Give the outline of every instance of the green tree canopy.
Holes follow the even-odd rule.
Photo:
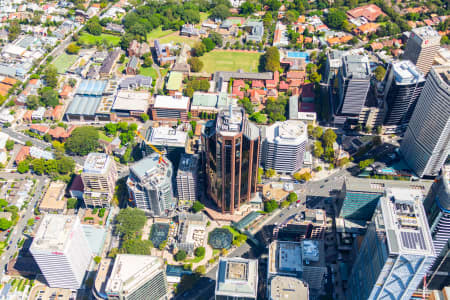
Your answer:
[[[230,16],[230,12],[228,6],[227,6],[224,4],[219,4],[211,10],[210,18],[213,19],[217,19],[224,20],[228,17]]]
[[[188,60],[188,64],[190,65],[191,69],[191,71],[196,72],[200,72],[203,67],[203,62],[197,57],[193,57]]]
[[[334,8],[330,8],[326,18],[326,21],[327,25],[333,28],[339,29],[343,29],[344,21],[346,21],[347,16],[346,15],[345,11],[340,9]]]
[[[198,257],[203,257],[205,256],[205,252],[206,252],[204,247],[197,247],[194,252],[195,256]]]
[[[297,201],[298,199],[298,197],[296,193],[295,192],[291,192],[288,196],[288,201],[292,203],[293,202]]]
[[[202,42],[205,46],[206,50],[206,52],[209,52],[214,49],[216,45],[215,44],[212,40],[213,39],[208,38],[204,38],[202,41]]]
[[[280,68],[280,56],[278,48],[274,47],[268,47],[263,57],[264,70],[274,72],[279,70]]]
[[[336,141],[337,136],[335,132],[331,129],[327,129],[323,135],[322,139],[324,143],[325,147],[332,147],[334,142]]]
[[[0,230],[6,230],[10,228],[12,224],[13,223],[5,218],[0,218]]]
[[[264,202],[264,211],[269,213],[272,212],[278,208],[278,204],[275,200],[272,200]]]
[[[39,96],[35,95],[29,95],[28,97],[27,95],[26,105],[29,110],[35,110],[39,107],[40,103],[40,99]]]
[[[204,205],[200,202],[199,201],[195,201],[192,206],[193,211],[196,213],[204,209]]]
[[[44,76],[45,84],[50,87],[55,88],[57,87],[58,79],[58,73],[56,67],[52,65],[50,65],[45,69],[44,74]]]
[[[144,211],[137,208],[132,208],[128,207],[128,208],[120,210],[119,214],[117,215],[115,220],[116,222],[116,232],[122,235],[126,238],[133,237],[139,234],[145,224],[147,219],[145,215]]]
[[[185,258],[186,260],[187,254],[184,250],[180,250],[176,253],[175,258],[175,260],[178,261],[183,261]]]
[[[98,131],[95,127],[85,126],[83,127],[79,127],[74,129],[71,136],[66,140],[65,147],[68,152],[79,155],[86,155],[91,152],[95,151],[99,145],[98,141],[99,137]]]
[[[68,209],[75,209],[77,207],[78,203],[78,199],[76,198],[70,198],[67,200],[67,204],[66,204]]]
[[[57,91],[56,91],[52,88],[48,86],[43,88],[40,91],[41,102],[46,106],[49,107],[54,107],[58,105],[59,103],[59,96]]]
[[[123,242],[122,248],[125,252],[129,254],[146,255],[150,255],[151,253],[152,244],[151,241],[147,240],[135,239],[130,239]]]
[[[386,69],[382,66],[377,66],[375,70],[374,71],[375,77],[378,81],[382,81],[384,78],[386,71]]]
[[[17,171],[21,174],[27,173],[28,172],[30,167],[29,162],[30,161],[25,160],[20,162],[19,163],[17,166]]]

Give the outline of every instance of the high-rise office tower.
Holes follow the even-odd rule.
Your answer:
[[[257,300],[258,282],[258,260],[254,259],[247,259],[235,257],[236,258],[220,258],[216,275],[215,300]]]
[[[199,178],[198,174],[199,170],[199,157],[195,155],[183,154],[181,157],[176,177],[179,205],[184,206],[190,206],[195,201],[199,199]]]
[[[173,197],[172,180],[172,163],[166,158],[160,159],[159,154],[154,153],[133,164],[130,168],[130,174],[127,181],[127,185],[130,197],[137,208],[147,211],[147,212],[157,216],[165,215],[169,211],[175,209],[176,205],[176,201]]]
[[[288,120],[290,121],[278,122],[270,126],[266,127],[262,130],[263,140],[261,150],[261,158],[262,166],[266,169],[275,169],[278,173],[293,174],[302,168],[305,150],[307,142],[307,129],[306,124],[300,121]]]
[[[400,147],[400,150],[404,157],[406,162],[419,177],[428,176],[436,176],[450,153],[450,66],[435,66],[431,70],[427,78],[427,82],[419,99]]]
[[[431,229],[431,233],[437,257],[427,275],[427,285],[428,289],[441,289],[445,286],[450,285],[450,165],[444,166],[440,175],[434,182],[429,193],[424,201],[424,207],[427,214],[429,225]]]
[[[370,87],[370,79],[371,71],[368,57],[359,55],[347,55],[342,57],[342,64],[338,74],[338,98],[336,110],[336,115],[334,119],[334,124],[342,126],[348,126],[357,125],[359,122],[360,116],[366,103],[367,97]]]
[[[440,41],[441,37],[432,27],[428,26],[412,29],[411,34],[407,42],[404,53],[403,59],[412,61],[419,69],[423,73],[427,75],[433,63],[435,57],[440,47]]]
[[[397,61],[390,64],[387,73],[386,85],[384,97],[385,107],[387,108],[384,123],[387,132],[395,132],[404,131],[410,120],[425,83],[425,77],[421,71],[410,61]]]
[[[209,196],[218,206],[222,213],[232,213],[239,208],[242,203],[250,200],[251,194],[256,192],[259,162],[259,156],[260,138],[259,129],[247,119],[243,108],[229,106],[228,108],[220,110],[215,121],[207,122],[203,138],[204,138],[206,173],[207,192]]]
[[[412,294],[419,285],[435,257],[434,247],[422,202],[423,198],[420,192],[412,189],[394,189],[387,189],[384,196],[380,200],[374,214],[372,221],[369,226],[362,242],[348,282],[347,299],[351,300],[370,299],[388,299],[397,300],[410,299]]]
[[[159,257],[144,255],[118,254],[114,260],[114,264],[105,289],[108,299],[121,300],[134,300],[141,299],[164,300],[169,299],[168,294],[168,285],[165,270],[165,265],[163,259]]]
[[[81,287],[87,269],[92,258],[92,253],[89,246],[81,226],[80,221],[77,216],[47,214],[43,218],[30,248],[30,252],[38,265],[48,284],[51,288],[78,289]]]
[[[115,186],[118,176],[114,160],[111,156],[103,153],[89,153],[85,162],[81,176],[84,187],[84,191],[83,198],[86,206],[97,207],[109,207],[109,206],[114,194]]]

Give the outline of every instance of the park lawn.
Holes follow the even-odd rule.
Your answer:
[[[70,68],[76,61],[78,57],[78,55],[68,55],[67,53],[63,53],[55,59],[54,59],[52,63],[56,68],[59,74],[64,74],[68,68]]]
[[[168,29],[170,30],[162,30],[161,26],[160,28],[159,26],[158,28],[147,34],[147,41],[153,40],[155,39],[159,39],[168,35],[174,32],[175,31]]]
[[[139,74],[145,76],[149,76],[153,78],[153,80],[156,80],[158,76],[156,70],[154,68],[150,67],[140,67],[139,72]]]
[[[192,38],[176,35],[168,35],[170,36],[166,36],[160,39],[160,43],[162,43],[163,44],[172,42],[174,44],[180,43],[181,44],[185,43],[192,47],[193,46],[200,40]]]
[[[225,51],[212,51],[199,58],[204,64],[202,71],[210,73],[213,73],[217,71],[236,71],[240,69],[244,70],[246,72],[258,72],[259,61],[262,54],[260,53],[237,52]]]
[[[238,235],[239,237],[240,233],[230,226],[226,225],[226,226],[221,227],[227,229],[232,233],[233,236],[233,239],[235,239]]]
[[[215,257],[220,254],[220,251],[222,250],[217,249],[213,249],[213,257]]]
[[[107,142],[112,142],[113,138],[106,135],[103,130],[99,130],[99,140],[103,140]]]
[[[192,259],[186,259],[185,261],[189,263],[198,263],[204,259],[204,256],[200,256],[202,257],[195,257]]]
[[[90,34],[86,32],[84,32],[79,36],[79,41],[83,44],[96,44],[98,40],[99,41],[103,41],[104,39],[108,41],[108,43],[112,44],[113,46],[117,46],[119,43],[122,37],[110,34],[102,34],[98,36],[95,36]]]

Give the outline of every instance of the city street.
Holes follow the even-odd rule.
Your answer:
[[[34,195],[31,200],[28,204],[26,211],[19,214],[20,218],[17,224],[13,228],[11,233],[11,237],[9,240],[7,249],[5,250],[0,259],[0,267],[2,271],[0,274],[0,282],[4,275],[5,267],[11,258],[17,250],[17,244],[22,237],[22,233],[26,226],[29,219],[34,217],[34,209],[37,202],[41,196],[44,187],[48,180],[48,178],[44,176],[34,176],[37,180],[36,185],[34,192]],[[25,175],[22,175],[22,178],[25,178]]]

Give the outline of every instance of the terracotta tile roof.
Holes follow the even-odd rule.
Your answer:
[[[282,90],[286,90],[290,87],[289,86],[285,81],[281,81],[279,85],[279,89]]]
[[[11,85],[11,86],[15,84],[17,81],[18,80],[9,77],[5,77],[2,81],[2,83],[9,85]]]
[[[23,120],[31,121],[32,119],[32,112],[31,110],[27,110],[24,114],[23,116]]]
[[[48,130],[49,132],[49,127],[43,125],[37,124],[32,124],[30,127],[31,130],[37,131],[41,133],[47,133]]]
[[[233,87],[243,87],[245,86],[245,82],[242,80],[234,80],[233,83]]]
[[[34,85],[36,85],[38,83],[38,79],[34,78],[35,79],[31,79],[29,82],[29,84]]]
[[[379,42],[375,42],[370,45],[372,50],[374,51],[375,50],[379,50],[383,48],[383,44]]]
[[[304,79],[306,77],[306,73],[303,71],[290,71],[286,73],[286,78],[291,79]]]
[[[377,30],[380,25],[381,24],[373,23],[367,23],[360,26],[355,29],[354,28],[354,32],[359,33],[369,33],[374,32]]]
[[[263,88],[265,86],[263,81],[261,80],[253,80],[252,83],[252,88]]]
[[[289,80],[289,86],[292,87],[299,87],[302,83],[303,85],[303,81],[305,80],[297,79],[291,79],[293,80]]]
[[[0,95],[5,96],[6,96],[11,87],[11,86],[6,84],[0,83]]]
[[[15,161],[16,165],[17,164],[26,159],[30,154],[30,147],[26,146],[23,146],[20,150],[16,156]]]
[[[69,85],[64,85],[60,94],[60,97],[65,98],[67,98],[72,90],[72,87]]]
[[[48,132],[52,137],[56,139],[61,138],[67,138],[71,135],[63,128],[61,127],[57,127],[53,129],[50,129]]]
[[[385,15],[381,9],[377,5],[373,4],[370,4],[362,6],[347,11],[347,15],[351,18],[356,18],[363,17],[372,22],[376,20],[380,15]]]
[[[63,112],[63,107],[62,105],[58,105],[52,110],[51,114],[51,118],[54,120],[60,120],[62,116]]]

